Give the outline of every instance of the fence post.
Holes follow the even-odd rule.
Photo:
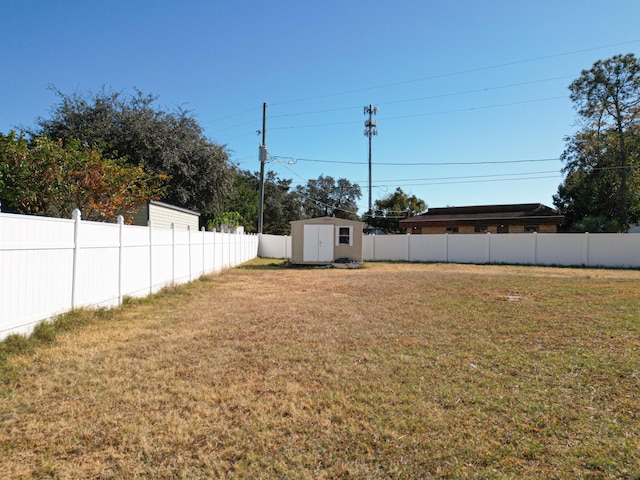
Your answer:
[[[81,218],[81,211],[77,208],[72,211],[72,218],[74,221],[74,249],[73,256],[72,279],[71,305],[72,309],[76,308],[77,294],[77,274],[79,258],[79,252],[80,248],[79,241],[79,230]]]
[[[449,262],[448,247],[448,234],[449,233],[445,232],[445,254],[445,263],[447,263]]]
[[[216,245],[217,233],[215,229],[214,229],[212,233],[212,266],[213,272],[217,272],[216,265]]]
[[[175,224],[171,222],[172,238],[172,285],[175,284]]]
[[[149,294],[153,294],[153,225],[151,219],[148,220],[149,238]]]
[[[535,231],[533,232],[534,236],[534,265],[538,265],[538,232]]]
[[[374,234],[372,240],[372,251],[373,261],[377,261],[376,254],[376,241],[377,235]]]
[[[205,226],[201,227],[202,237],[202,275],[206,275],[205,251],[205,245],[206,231]]]
[[[590,264],[590,239],[589,232],[585,232],[586,238],[586,257],[585,266],[589,266]]]
[[[192,274],[192,238],[191,225],[187,225],[188,237],[188,247],[189,251],[188,251],[189,273],[189,281],[193,281]]]
[[[491,232],[487,232],[487,239],[488,237],[487,244],[487,263],[491,264]]]
[[[117,223],[119,227],[119,254],[118,277],[118,304],[122,306],[123,300],[123,288],[122,284],[123,276],[123,240],[124,222],[124,218],[121,214],[117,218]]]
[[[406,234],[407,242],[407,261],[410,262],[411,262],[411,236],[410,234]]]

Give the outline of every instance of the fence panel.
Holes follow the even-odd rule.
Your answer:
[[[259,245],[258,256],[262,258],[283,258],[281,259],[291,258],[291,236],[283,236],[277,235],[261,234],[259,237]]]
[[[538,233],[532,234],[507,235],[499,234],[486,234],[490,241],[489,260],[490,263],[506,264],[528,264],[532,265],[536,263],[536,245]]]
[[[187,282],[190,280],[189,235],[189,230],[176,228],[172,230],[174,235],[173,248],[173,264],[172,283],[179,284]]]
[[[409,235],[409,261],[426,262],[447,262],[447,236],[441,235]]]
[[[459,263],[476,263],[480,264],[489,262],[489,235],[462,235],[457,234],[453,235],[446,235],[447,241],[447,261]]]
[[[151,293],[151,270],[150,233],[150,229],[146,227],[132,226],[123,229],[121,269],[122,293],[124,295],[136,297],[144,296]]]
[[[362,247],[363,249],[362,253],[364,261],[374,261],[375,259],[374,244],[374,240],[373,235],[363,235],[363,242]]]
[[[114,306],[119,303],[119,256],[120,252],[119,243],[120,225],[83,221],[77,223],[78,233],[77,241],[79,245],[77,251],[74,302],[73,307]]]
[[[258,236],[133,226],[84,221],[78,216],[73,220],[16,215],[0,213],[0,340],[12,333],[29,333],[38,322],[69,310],[75,306],[110,306],[119,304],[123,296],[144,296],[172,283],[184,283],[205,273],[217,272],[254,258],[258,251]]]
[[[587,264],[587,255],[588,235],[574,234],[537,234],[537,263],[540,265],[571,265],[578,266]]]
[[[224,257],[223,250],[224,245],[223,244],[223,234],[218,232],[213,232],[213,248],[214,264],[216,267],[216,271],[223,270],[223,261]]]
[[[373,243],[373,250],[374,260],[379,261],[407,261],[409,257],[409,235],[371,235]]]
[[[152,291],[154,293],[173,282],[174,271],[173,258],[174,260],[173,245],[173,232],[171,229],[161,228],[156,229],[154,228],[152,232],[152,246],[151,250],[152,254],[151,264],[152,280]]]
[[[0,214],[0,339],[12,332],[29,332],[36,323],[44,318],[67,311],[71,308],[71,295],[74,243],[74,224],[72,220],[43,218],[5,214]]]
[[[636,234],[588,234],[588,259],[587,264],[590,266],[607,266],[614,267],[635,268],[640,267],[640,235]]]

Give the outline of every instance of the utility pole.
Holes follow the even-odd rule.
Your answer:
[[[365,122],[365,128],[364,135],[368,137],[368,163],[369,167],[368,176],[369,189],[368,202],[368,215],[371,217],[373,213],[372,208],[372,145],[371,140],[373,135],[377,135],[377,129],[376,120],[371,117],[376,114],[377,114],[378,108],[370,104],[370,105],[364,107],[364,114],[370,116]]]
[[[258,234],[263,234],[263,222],[264,200],[264,182],[265,164],[268,159],[268,152],[266,146],[266,114],[267,104],[263,103],[262,139],[262,143],[259,147],[260,175],[259,194],[258,223]]]

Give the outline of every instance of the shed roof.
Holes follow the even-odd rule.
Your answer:
[[[360,224],[364,227],[364,223],[356,220],[352,220],[344,219],[336,217],[328,217],[318,217],[314,218],[290,221],[291,224],[323,224],[346,225],[353,225]]]
[[[202,215],[198,212],[194,211],[188,209],[165,203],[158,201],[151,200],[148,202],[150,205],[154,205],[173,210],[197,216],[198,216]]]

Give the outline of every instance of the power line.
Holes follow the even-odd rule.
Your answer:
[[[518,181],[523,180],[531,180],[549,178],[554,178],[563,177],[559,172],[554,175],[534,176],[530,177],[512,178],[481,179],[475,180],[456,180],[444,182],[440,181],[436,182],[418,183],[412,183],[402,184],[402,186],[419,186],[440,185],[459,184],[492,182]]]
[[[550,78],[510,84],[490,87],[486,87],[470,90],[434,95],[411,98],[385,102],[378,102],[378,105],[390,105],[402,103],[406,103],[424,100],[430,100],[449,97],[496,90],[514,87],[567,79],[570,78],[575,78],[575,74]],[[272,115],[271,118],[279,118],[297,116],[311,115],[323,113],[330,113],[340,111],[351,110],[361,107],[352,105],[338,108],[283,114]]]
[[[228,115],[212,120],[204,123],[208,124],[213,123],[230,118],[236,117],[242,115],[260,110],[260,108],[258,107],[253,107],[253,108],[236,113]]]
[[[527,177],[525,178],[503,178],[509,180],[545,178],[553,178],[557,176],[562,176],[561,172],[556,170],[547,170],[545,171],[524,172],[504,174],[496,174],[461,176],[438,177],[424,178],[400,179],[382,179],[378,182],[385,182],[373,185],[375,188],[388,187],[390,183],[395,186],[402,186],[431,185],[435,183],[430,183],[408,184],[403,182],[432,182],[446,180],[452,180],[461,181],[456,183],[464,183],[463,180],[474,179],[485,179],[488,181],[494,181],[503,180],[499,177]],[[640,169],[640,166],[630,165],[625,166],[596,167],[589,170],[591,171],[601,171],[627,169]],[[364,183],[364,181],[359,180],[352,183],[358,184]],[[556,175],[542,176],[546,174],[554,174]],[[537,175],[532,178],[531,175]],[[294,173],[292,169],[288,169]]]
[[[404,183],[396,186],[403,186],[407,187],[412,186],[446,185],[453,184],[488,183],[510,181],[533,180],[549,178],[557,178],[562,176],[559,172],[551,171],[544,171],[542,172],[532,172],[516,174],[504,174],[455,177],[448,177],[428,179],[427,183]],[[299,195],[320,205],[332,208],[334,207],[298,191]],[[288,170],[304,182],[296,184],[307,184],[308,180],[303,177],[286,165],[282,165]],[[353,211],[340,208],[335,209],[356,215],[359,213]],[[499,177],[516,176],[518,175],[526,175],[526,177],[512,178],[490,178],[493,177]],[[386,185],[373,185],[373,187],[379,188]],[[547,173],[556,173],[553,175],[542,175]],[[325,193],[330,193],[320,188],[319,190]],[[453,181],[443,182],[441,180],[447,180],[449,179]],[[360,182],[353,182],[356,185]]]
[[[378,103],[381,105],[390,105],[425,100],[429,100],[482,92],[546,82],[575,77],[575,75],[563,76],[531,81],[477,89],[458,92],[405,99]],[[280,114],[272,115],[271,118],[281,118],[311,115],[323,113],[331,113],[341,111],[351,110],[361,107],[350,106],[338,108],[286,114]],[[256,120],[245,122],[225,127],[215,129],[216,133],[248,125],[256,124]],[[353,121],[346,121],[320,125],[319,126],[328,126],[357,123]],[[457,109],[452,111],[436,112],[425,114],[432,115],[457,112]],[[301,128],[307,128],[304,126],[294,126],[288,127],[273,127],[276,129]],[[254,132],[233,137],[227,140],[231,140],[255,134]],[[400,116],[387,118],[392,120],[405,117]],[[487,107],[478,107],[473,109],[488,108],[492,108],[492,105]],[[237,114],[222,118],[230,118],[241,114]],[[246,112],[252,112],[257,109],[251,109]],[[318,126],[319,125],[312,125],[308,127]],[[559,98],[565,98],[564,96]]]
[[[551,97],[498,104],[460,109],[445,110],[441,111],[389,117],[382,117],[385,121],[438,115],[452,113],[459,113],[463,112],[488,109],[509,106],[546,101],[562,99],[567,99],[566,95],[561,96]],[[343,122],[337,122],[321,124],[303,125],[291,126],[271,127],[271,130],[280,130],[302,128],[312,128],[334,126],[360,123],[357,121],[345,121]]]
[[[411,102],[423,100],[427,100],[443,98],[481,92],[496,90],[518,86],[530,85],[540,83],[558,80],[562,79],[575,78],[575,75],[564,75],[566,76],[555,77],[546,79],[524,82],[492,87],[487,87],[476,89],[458,92],[420,97],[409,99],[386,102],[379,102],[380,105],[386,105]]]
[[[505,177],[511,177],[527,175],[537,175],[555,173],[560,173],[556,170],[548,170],[546,171],[524,172],[517,173],[501,174],[471,175],[472,176],[456,176],[442,177],[422,178],[400,179],[384,179],[378,180],[379,182],[392,183],[398,183],[416,181],[432,181],[449,180],[472,179],[482,178]]]
[[[494,161],[460,162],[376,162],[376,165],[393,166],[441,166],[464,165],[504,164],[530,163],[556,161],[560,161],[560,158],[555,158],[533,159]],[[348,161],[341,161],[316,159],[298,158],[275,155],[271,158],[284,158],[293,159],[294,162],[309,162],[333,164],[343,164],[364,165],[368,162]]]
[[[561,79],[574,78],[574,75],[567,76],[553,77],[553,78],[523,82],[499,86],[489,87],[458,92],[405,99],[378,103],[381,105],[389,105],[449,97],[482,92],[551,81]],[[552,97],[499,104],[461,109],[448,110],[418,114],[390,117],[385,118],[384,120],[394,120],[424,116],[428,116],[485,109],[551,100],[561,99],[565,99],[566,96]],[[347,106],[338,108],[287,114],[272,115],[271,118],[282,118],[336,112],[340,111],[353,110],[356,106]],[[271,129],[279,130],[301,128],[310,128],[354,124],[358,121],[345,121],[320,124],[273,127]],[[214,131],[219,132],[257,123],[253,120],[217,129]],[[251,135],[253,132],[234,137],[229,140]]]
[[[247,125],[253,124],[255,125],[256,124],[256,120],[251,120],[253,121],[249,121],[238,124],[233,125],[221,128],[218,128],[214,130],[217,132],[218,132],[235,128]]]
[[[295,99],[271,103],[271,107],[275,106],[342,95],[372,90],[403,85],[425,81],[487,70],[548,59],[562,57],[614,47],[632,44],[640,42],[640,38],[634,40],[560,53],[486,66],[434,75],[430,76],[367,87]],[[242,115],[259,111],[260,107],[254,107],[204,122],[202,123],[206,125]],[[355,107],[343,107],[336,109],[313,112],[308,113],[322,113],[350,109]],[[379,103],[379,105],[413,101],[409,99],[395,102]],[[504,88],[519,85],[513,84],[494,88]],[[553,79],[540,80],[540,82],[555,80]],[[428,97],[422,97],[414,100],[430,98]],[[459,93],[473,93],[473,91]],[[557,77],[554,79],[559,79],[564,77]],[[274,118],[281,115],[273,115]],[[446,94],[442,96],[447,96],[452,94]]]
[[[287,104],[324,98],[368,91],[376,89],[392,87],[404,85],[436,79],[489,70],[509,66],[572,55],[608,48],[640,42],[640,39],[584,49],[537,57],[487,66],[435,75],[409,80],[390,83],[374,86],[355,89],[291,100],[271,103],[272,106],[282,105]]]

